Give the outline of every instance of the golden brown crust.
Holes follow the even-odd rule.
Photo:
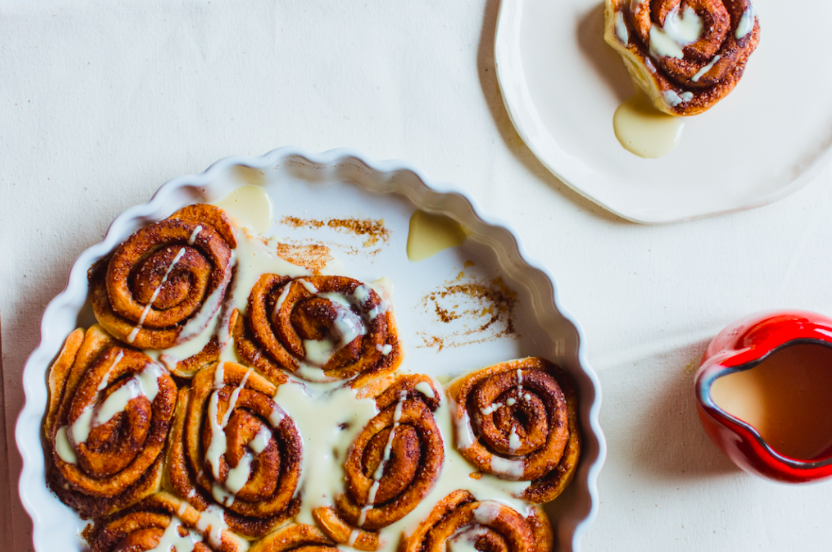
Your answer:
[[[454,415],[457,429],[456,444],[461,453],[481,471],[508,479],[533,481],[524,494],[524,498],[539,503],[553,501],[570,482],[576,469],[580,453],[580,431],[577,421],[577,396],[570,378],[561,368],[543,359],[531,357],[525,359],[501,363],[466,375],[452,382],[448,390],[449,397],[454,401]]]
[[[129,509],[112,516],[99,519],[85,530],[83,535],[90,545],[92,552],[113,552],[122,551],[137,552],[153,550],[158,546],[168,526],[173,522],[178,535],[194,543],[193,552],[243,552],[247,546],[240,538],[224,528],[212,527],[216,522],[216,518],[207,517],[186,503],[167,493],[161,492],[151,496]]]
[[[192,379],[192,387],[181,389],[170,441],[167,464],[167,481],[177,494],[201,511],[218,502],[222,504],[225,520],[234,531],[249,538],[259,538],[296,513],[300,502],[294,498],[301,471],[302,441],[293,421],[273,400],[277,387],[250,369],[227,361],[202,370]],[[246,455],[246,447],[261,431],[268,435],[260,452],[250,460],[249,475],[242,487],[234,493],[228,489],[229,470],[240,465]],[[223,433],[227,443],[224,451],[212,457],[208,452],[214,438],[213,430]]]
[[[690,0],[685,4],[698,14],[704,23],[703,31],[698,40],[682,48],[682,59],[658,54],[651,46],[651,29],[661,29],[670,15],[681,6],[678,0],[652,0],[648,1],[606,0],[605,41],[622,55],[634,82],[646,92],[657,108],[671,115],[684,116],[695,115],[707,110],[729,94],[741,79],[749,57],[756,48],[760,37],[760,27],[750,0]],[[741,38],[737,38],[737,29],[746,14],[754,17],[753,28]]]
[[[108,261],[91,275],[93,309],[98,320],[112,335],[134,346],[149,349],[165,349],[189,338],[203,328],[192,328],[184,335],[183,330],[191,320],[206,325],[219,306],[231,277],[231,249],[236,245],[228,218],[217,208],[205,205],[192,205],[178,212],[168,219],[138,230],[119,246]]]
[[[84,332],[73,331],[49,374],[50,401],[44,424],[48,485],[62,500],[86,518],[108,514],[134,503],[158,489],[162,473],[163,450],[176,400],[176,386],[167,371],[144,354],[118,344],[97,325]],[[108,400],[115,405],[122,394],[127,396],[122,407],[113,407],[111,419],[98,418]],[[144,386],[156,387],[155,397],[150,401]]]
[[[326,536],[321,530],[314,526],[301,524],[294,524],[282,528],[270,534],[251,547],[249,552],[287,552],[291,551],[304,552],[337,552],[338,548],[333,541]]]
[[[346,316],[360,320],[365,333],[340,346],[320,368],[323,376],[332,380],[349,380],[352,388],[358,388],[377,378],[396,370],[401,362],[401,349],[392,312],[382,298],[367,285],[350,278],[339,276],[310,276],[295,279],[273,274],[266,274],[259,279],[249,295],[248,320],[235,326],[236,335],[242,338],[236,341],[237,351],[244,360],[265,374],[272,374],[276,368],[304,377],[299,370],[302,361],[310,361],[304,342],[332,339],[338,332],[337,321]],[[333,300],[328,294],[337,294],[344,298],[343,302]]]
[[[548,520],[539,507],[532,507],[526,517],[504,504],[491,501],[480,502],[468,491],[458,490],[439,501],[426,519],[400,544],[400,552],[443,552],[453,546],[448,543],[466,541],[479,550],[504,550],[508,552],[550,552],[553,547],[552,531]]]

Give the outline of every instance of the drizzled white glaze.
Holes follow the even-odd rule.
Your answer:
[[[712,61],[702,68],[693,76],[691,80],[697,83],[706,73],[710,71],[713,66],[721,59],[721,55],[715,55]]]
[[[272,433],[266,426],[261,426],[254,438],[248,443],[248,446],[254,453],[259,455],[268,446]],[[281,418],[277,423],[279,424],[282,419],[282,415]]]
[[[201,231],[203,227],[199,224],[194,230],[189,237],[188,241],[188,245],[192,246],[195,242]]]
[[[523,475],[525,467],[525,462],[521,459],[517,459],[515,460],[502,458],[495,454],[491,456],[491,471],[497,474],[501,474],[514,479],[518,479]]]
[[[521,443],[519,436],[517,435],[516,426],[513,425],[510,432],[509,441],[509,447],[512,452],[516,451],[520,447]]]
[[[488,525],[496,520],[500,513],[501,505],[495,501],[485,500],[480,502],[479,506],[473,511],[476,522],[484,525]]]
[[[697,41],[701,35],[704,25],[703,21],[691,7],[686,5],[680,17],[678,6],[668,13],[664,23],[664,27],[650,26],[650,52],[655,57],[671,57],[683,60],[684,56],[682,48]]]
[[[67,427],[63,426],[57,430],[55,438],[55,450],[59,457],[65,462],[69,464],[77,464],[77,457],[68,437],[67,431]]]
[[[133,343],[139,332],[153,304],[156,300],[169,275],[184,254],[186,249],[182,246],[179,250],[164,274],[160,283],[154,290],[139,319],[138,323],[129,334],[127,340],[129,343]]]
[[[415,385],[415,390],[422,394],[426,397],[430,399],[435,399],[435,394],[431,385],[427,382],[422,381]]]
[[[116,415],[124,410],[130,401],[140,396],[144,396],[152,403],[158,393],[158,378],[165,373],[163,367],[155,363],[151,363],[138,374],[131,377],[118,389],[107,397],[102,403],[98,404],[101,393],[106,387],[98,389],[96,396],[92,404],[88,405],[70,427],[70,433],[73,443],[78,444],[86,442],[92,429],[108,422]]]
[[[233,390],[226,410],[221,420],[218,420],[219,393],[214,390],[209,401],[208,417],[211,434],[211,440],[206,452],[206,459],[211,468],[215,479],[220,479],[220,457],[227,452],[227,438],[224,431],[236,406],[240,391],[244,388],[252,372],[249,368],[240,382]],[[236,480],[230,484],[226,481],[226,487],[235,494],[243,486],[248,478],[247,468],[240,468],[235,474]],[[216,367],[214,388],[218,389],[224,385],[224,374],[223,364],[221,363]],[[231,485],[235,486],[239,483],[238,479],[245,474],[245,479],[235,492]],[[232,475],[229,471],[229,480]],[[241,457],[240,463],[244,462]]]
[[[253,459],[253,455],[249,453],[244,453],[235,468],[229,468],[225,484],[226,487],[231,493],[236,495],[246,484],[250,476],[251,466]]]
[[[207,534],[209,543],[216,548],[222,547],[222,535],[224,530],[227,530],[228,526],[225,522],[223,509],[215,505],[210,505],[206,510],[200,513],[200,518],[197,524],[197,529],[204,534]],[[240,539],[237,545],[243,548],[247,548],[247,545]]]
[[[299,279],[298,282],[299,283],[308,291],[313,295],[318,293],[318,290],[316,286],[304,279]]]
[[[383,453],[382,458],[377,467],[373,475],[374,482],[369,492],[367,501],[361,511],[358,523],[359,528],[363,526],[368,512],[372,508],[375,501],[376,494],[383,476],[384,469],[391,456],[393,443],[395,438],[395,434],[400,422],[404,402],[407,397],[407,391],[402,391],[400,395],[394,411],[393,424],[386,444]]]
[[[624,18],[624,14],[621,10],[615,13],[615,30],[616,36],[621,43],[625,45],[629,44],[629,37],[627,27]]]
[[[97,391],[100,392],[104,390],[108,386],[110,377],[112,372],[124,356],[124,352],[120,350],[116,356],[103,377],[101,382],[97,388]]]
[[[753,5],[749,5],[741,17],[735,32],[735,38],[739,40],[745,37],[753,30],[755,22],[756,11]]]
[[[177,552],[192,552],[196,544],[203,541],[202,536],[194,533],[187,529],[180,518],[174,516],[165,530],[157,545],[147,552],[170,552],[174,550]],[[187,532],[184,537],[179,534],[179,527],[185,528]]]

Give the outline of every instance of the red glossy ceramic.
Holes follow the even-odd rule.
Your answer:
[[[758,313],[738,321],[721,331],[709,345],[695,377],[695,390],[699,417],[709,437],[738,466],[751,473],[782,482],[799,483],[818,481],[832,476],[832,451],[816,459],[808,461],[789,458],[774,451],[753,427],[721,410],[711,398],[711,386],[716,379],[731,373],[754,367],[775,351],[794,344],[814,343],[832,347],[832,319],[818,314],[802,311]]]

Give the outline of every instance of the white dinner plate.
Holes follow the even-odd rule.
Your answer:
[[[519,134],[544,165],[577,192],[626,219],[643,223],[668,223],[769,204],[801,188],[832,156],[832,62],[829,57],[829,23],[832,19],[832,3],[821,0],[787,2],[776,0],[755,0],[761,27],[761,39],[757,51],[751,55],[744,77],[733,92],[705,114],[688,118],[679,149],[660,159],[641,159],[622,148],[613,133],[612,120],[616,107],[636,91],[620,57],[603,41],[604,2],[579,0],[502,0],[495,42],[496,68],[506,107]]]
[[[398,161],[373,162],[348,149],[312,154],[292,148],[280,148],[260,157],[230,157],[217,162],[200,175],[185,176],[166,182],[148,202],[128,209],[116,218],[102,241],[83,252],[72,267],[67,288],[50,303],[43,316],[40,343],[27,361],[23,374],[26,402],[16,424],[16,441],[24,461],[19,487],[21,501],[33,520],[33,545],[38,552],[84,548],[78,536],[85,523],[46,488],[41,426],[47,403],[46,373],[67,335],[77,326],[94,322],[88,304],[87,269],[139,228],[162,219],[189,203],[218,200],[243,184],[263,186],[275,205],[272,228],[264,233],[292,243],[323,242],[343,264],[344,273],[367,282],[386,276],[393,283],[393,306],[406,357],[401,369],[438,376],[454,376],[475,368],[510,359],[533,355],[550,358],[572,374],[578,386],[583,452],[575,478],[565,493],[545,508],[553,522],[558,551],[579,551],[581,538],[596,515],[598,504],[596,481],[607,450],[598,419],[601,395],[596,375],[588,365],[578,325],[558,304],[554,278],[546,269],[528,261],[515,235],[506,224],[482,214],[476,203],[449,185],[432,182],[408,164]],[[502,318],[483,332],[467,332],[482,322],[463,316],[450,326],[440,321],[429,295],[454,281],[506,286],[517,294],[513,334],[500,338],[508,319]],[[450,216],[472,232],[463,244],[415,264],[407,260],[406,249],[410,216],[417,208]],[[298,227],[284,223],[287,216],[318,220],[351,218],[382,219],[390,235],[373,244],[364,236],[308,225]],[[444,346],[438,348],[437,335]]]

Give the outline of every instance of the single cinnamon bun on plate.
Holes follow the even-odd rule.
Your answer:
[[[577,468],[581,445],[577,408],[577,395],[569,375],[558,366],[541,358],[530,357],[491,366],[462,376],[449,384],[448,395],[451,399],[455,426],[456,445],[461,454],[482,472],[506,479],[532,482],[521,497],[538,504],[554,500],[570,483]]]
[[[98,321],[109,333],[130,345],[143,349],[167,349],[194,338],[203,331],[220,308],[232,276],[232,250],[237,246],[232,220],[219,208],[202,203],[182,208],[167,219],[138,230],[122,243],[108,259],[91,270],[90,279],[93,310]],[[219,356],[219,344],[216,335],[197,353],[186,359],[165,360],[166,365],[178,377],[191,377],[199,369],[217,360]]]
[[[741,79],[749,57],[756,48],[760,38],[760,27],[756,12],[750,0],[606,0],[605,41],[622,56],[634,82],[647,93],[656,108],[671,115],[690,116],[704,112],[729,94]]]
[[[250,540],[261,537],[298,512],[300,499],[296,494],[301,474],[303,447],[302,439],[292,417],[273,399],[279,387],[249,368],[232,362],[221,362],[200,370],[191,382],[191,386],[180,390],[167,456],[166,483],[181,498],[202,512],[220,504],[222,518],[231,530]]]
[[[142,353],[117,342],[99,326],[95,325],[86,331],[78,329],[71,333],[48,375],[49,399],[44,425],[47,483],[59,498],[85,518],[102,516],[135,503],[158,489],[162,474],[163,451],[176,401],[176,385],[166,369]]]
[[[333,540],[360,550],[376,550],[380,544],[377,531],[398,521],[415,509],[431,490],[439,477],[444,461],[444,441],[432,412],[440,405],[441,390],[432,379],[423,375],[408,375],[400,378],[375,397],[378,414],[369,421],[353,442],[344,463],[346,486],[344,493],[336,497],[334,507],[323,506],[315,509],[313,516],[324,532]]]
[[[372,380],[395,371],[401,362],[402,354],[395,322],[390,304],[369,285],[345,276],[309,276],[295,278],[265,273],[257,282],[250,293],[246,317],[237,312],[232,317],[234,340],[240,357],[269,377],[278,377],[281,372],[290,373],[310,381],[349,381],[353,388],[362,387]]]
[[[442,552],[455,549],[515,552],[550,552],[553,548],[553,536],[550,521],[539,506],[530,506],[524,514],[501,502],[484,500],[479,502],[469,491],[457,490],[440,500],[425,520],[421,522],[415,531],[404,540],[400,548],[401,552]]]
[[[82,535],[91,547],[91,552],[117,552],[168,551],[174,549],[178,552],[244,552],[247,548],[245,541],[228,530],[220,516],[214,511],[200,512],[169,493],[161,492],[144,499],[141,503],[114,515],[98,519],[84,530]]]

